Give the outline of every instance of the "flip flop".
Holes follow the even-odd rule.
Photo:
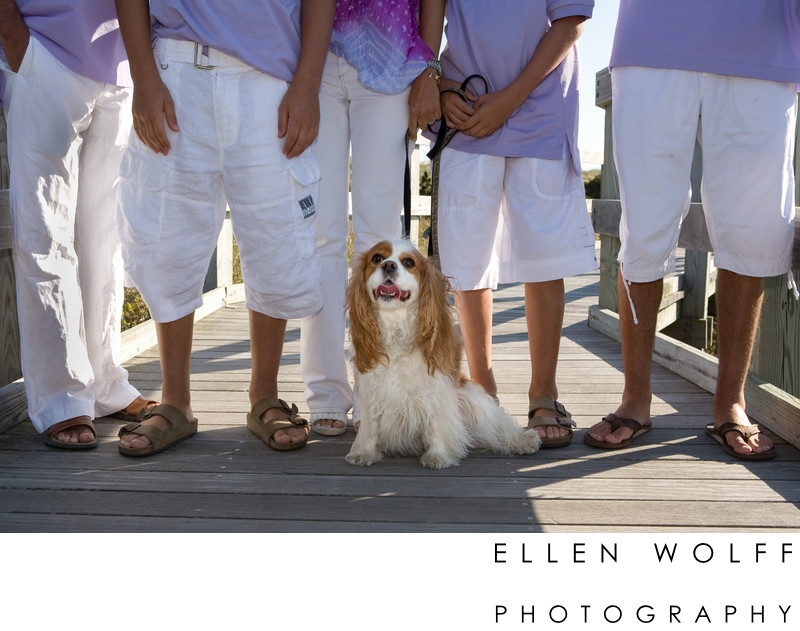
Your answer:
[[[44,441],[47,445],[61,449],[74,450],[86,450],[96,448],[98,445],[96,430],[90,417],[85,416],[75,418],[57,423],[48,428],[44,434]],[[70,443],[58,440],[54,437],[61,431],[78,426],[88,426],[94,437],[93,441],[87,442]]]
[[[748,454],[743,454],[736,452],[734,448],[730,446],[725,438],[726,434],[732,431],[738,433],[743,439],[747,443],[752,436],[762,433],[756,424],[745,425],[729,422],[723,424],[718,428],[714,427],[713,423],[706,426],[705,432],[721,444],[726,453],[736,458],[744,460],[764,460],[773,459],[777,454],[777,450],[774,444],[769,451],[759,452],[752,452]]]
[[[270,448],[280,451],[288,451],[302,448],[307,444],[308,436],[302,441],[285,443],[277,443],[272,437],[277,430],[295,427],[309,427],[308,421],[298,416],[298,410],[295,404],[290,406],[280,398],[268,397],[257,402],[247,416],[247,429],[255,435]],[[286,418],[277,418],[262,422],[261,418],[266,411],[275,408],[280,409],[286,413]]]
[[[577,426],[576,422],[572,420],[571,415],[560,402],[544,397],[538,397],[533,399],[529,406],[527,429],[533,429],[540,427],[554,426],[566,428],[568,432],[567,436],[551,438],[541,437],[541,448],[545,449],[561,447],[569,445],[572,441],[573,437],[573,427]],[[556,415],[555,417],[545,416],[534,416],[534,412],[539,409],[546,409],[554,411]]]
[[[142,425],[141,422],[129,423],[120,429],[118,434],[121,438],[125,434],[131,433],[147,437],[152,443],[148,446],[136,448],[118,445],[119,453],[128,456],[139,457],[151,455],[161,452],[194,435],[197,431],[198,422],[196,418],[190,421],[179,409],[167,404],[159,404],[148,409],[141,417],[140,422],[155,416],[161,416],[168,422],[168,428],[162,429],[153,425]]]
[[[652,429],[652,425],[644,425],[634,419],[622,417],[610,412],[607,416],[602,419],[610,424],[610,433],[612,433],[621,427],[628,427],[634,432],[629,438],[624,440],[617,444],[609,443],[595,439],[587,433],[584,436],[584,443],[591,446],[604,449],[621,449],[629,446],[634,440]]]

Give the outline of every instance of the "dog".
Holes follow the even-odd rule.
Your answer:
[[[440,470],[457,464],[474,448],[485,448],[501,454],[530,454],[536,452],[542,442],[537,432],[520,427],[480,385],[467,379],[461,372],[462,345],[454,324],[453,309],[447,299],[449,284],[445,276],[407,240],[381,241],[356,259],[346,293],[346,305],[349,315],[352,356],[361,402],[360,429],[346,459],[352,465],[368,466],[380,461],[384,454],[418,456],[423,467]]]

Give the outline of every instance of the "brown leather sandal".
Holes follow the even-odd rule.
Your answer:
[[[573,427],[576,427],[576,422],[572,420],[571,415],[560,402],[544,397],[537,397],[532,400],[529,406],[527,429],[533,429],[540,427],[555,426],[562,427],[568,430],[568,435],[561,437],[551,438],[541,437],[541,448],[545,449],[561,447],[569,445],[573,438]],[[539,409],[546,409],[554,411],[557,416],[534,416],[534,412]]]
[[[272,437],[277,430],[295,427],[309,427],[308,421],[298,416],[298,409],[294,403],[290,406],[280,398],[268,397],[257,402],[247,416],[247,428],[270,448],[280,451],[288,451],[302,448],[307,444],[308,436],[301,442],[278,443]],[[275,408],[280,409],[286,413],[286,418],[277,418],[262,422],[261,418],[266,411]]]
[[[140,396],[124,408],[108,415],[109,417],[118,419],[127,422],[134,422],[142,420],[143,415],[152,407],[159,404],[159,401],[147,400]],[[128,409],[140,399],[146,403],[141,407],[137,413],[133,413]]]
[[[610,413],[602,419],[610,424],[610,433],[612,433],[621,427],[626,427],[633,430],[633,435],[617,444],[610,443],[593,438],[588,433],[584,435],[584,443],[591,446],[604,449],[621,449],[629,446],[636,438],[652,429],[652,425],[644,425],[634,419],[617,416],[615,413]]]
[[[168,422],[168,426],[165,430],[153,425],[144,425],[140,422],[129,423],[121,428],[118,433],[120,437],[130,433],[147,437],[152,443],[148,446],[136,448],[118,445],[119,453],[123,455],[138,457],[152,455],[168,449],[181,441],[194,435],[197,431],[198,422],[196,418],[190,421],[179,409],[167,404],[161,404],[148,408],[139,421],[143,421],[155,416],[161,416]]]
[[[749,443],[749,438],[762,432],[756,424],[745,425],[730,422],[722,424],[718,429],[714,427],[713,423],[706,426],[705,432],[717,441],[730,456],[744,460],[766,460],[774,458],[777,454],[777,448],[773,445],[771,449],[763,452],[753,452],[746,454],[736,452],[734,448],[728,444],[725,435],[732,431],[739,434],[745,442]]]
[[[74,450],[86,450],[98,447],[97,433],[92,420],[89,416],[82,416],[76,418],[60,422],[53,425],[46,430],[44,434],[44,441],[47,445],[61,449]],[[74,443],[57,440],[55,437],[61,431],[80,426],[88,426],[95,438],[89,442],[80,442]]]

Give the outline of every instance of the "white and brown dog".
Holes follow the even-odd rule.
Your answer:
[[[421,456],[421,465],[434,470],[459,464],[471,448],[486,448],[499,453],[529,454],[536,452],[541,443],[538,433],[521,427],[477,384],[467,379],[460,371],[462,346],[453,322],[452,307],[447,301],[448,283],[442,273],[407,240],[381,241],[357,258],[347,290],[354,367],[357,373],[361,404],[360,429],[346,460],[353,465],[370,465],[381,460],[384,454]]]

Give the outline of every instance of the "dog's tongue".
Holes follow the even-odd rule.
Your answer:
[[[393,284],[380,284],[376,290],[376,297],[391,297],[397,299],[404,300],[408,298],[409,292],[400,290],[400,288]]]

